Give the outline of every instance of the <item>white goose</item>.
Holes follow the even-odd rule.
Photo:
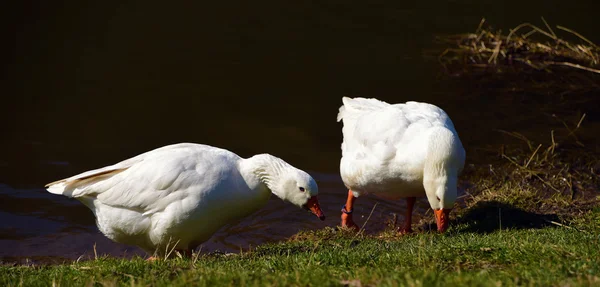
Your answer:
[[[426,196],[436,216],[438,231],[443,232],[448,228],[448,215],[454,204],[457,197],[457,178],[463,168],[465,159],[465,151],[451,120],[443,110],[431,104],[414,102],[392,105],[376,99],[357,98],[353,99],[344,97],[337,119],[343,122],[343,130],[342,157],[340,165],[340,172],[344,183],[349,190],[346,204],[342,210],[342,226],[357,228],[351,217],[355,198],[362,194],[371,193],[384,198],[391,199],[407,198],[406,222],[399,232],[404,233],[411,232],[412,212],[416,197]]]
[[[310,175],[271,155],[263,154],[244,159],[227,150],[200,144],[182,143],[156,149],[107,167],[89,171],[72,177],[51,183],[46,186],[49,192],[78,199],[95,213],[98,229],[109,238],[117,242],[139,246],[150,254],[164,255],[168,245],[187,255],[194,248],[211,237],[220,227],[251,214],[267,203],[271,193],[286,201],[309,210],[323,221],[324,217],[317,200],[318,186]]]

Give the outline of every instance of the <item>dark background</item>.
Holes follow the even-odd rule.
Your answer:
[[[366,3],[349,1],[224,1],[216,4],[205,1],[184,1],[173,3],[158,1],[120,1],[119,5],[100,1],[12,1],[5,10],[10,32],[4,44],[13,49],[5,59],[2,94],[0,153],[0,181],[14,184],[45,183],[63,175],[109,164],[159,146],[179,142],[198,142],[227,148],[243,156],[264,152],[273,153],[305,169],[337,173],[342,126],[334,121],[343,96],[375,97],[392,102],[411,100],[428,101],[441,106],[452,116],[470,111],[460,89],[448,90],[448,83],[439,80],[439,66],[434,58],[427,59],[435,35],[473,32],[483,17],[493,26],[507,30],[522,22],[532,22],[543,27],[540,16],[544,16],[551,25],[563,25],[582,33],[593,41],[600,42],[593,1],[446,1],[425,4],[421,1],[370,1]],[[50,172],[47,167],[36,167],[46,161],[68,163],[77,167],[61,172]],[[470,133],[468,119],[454,119],[460,133]]]

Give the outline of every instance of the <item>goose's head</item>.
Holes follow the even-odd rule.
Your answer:
[[[290,202],[295,205],[310,211],[320,219],[324,221],[325,217],[320,207],[317,197],[318,193],[318,186],[312,177],[307,173],[301,170],[292,168],[281,174],[281,178],[278,185],[272,187],[272,191],[282,199]]]
[[[324,221],[325,217],[321,210],[317,199],[318,187],[313,178],[307,173],[294,167],[282,160],[269,154],[259,154],[245,161],[247,165],[252,171],[268,188],[271,192],[283,200],[288,201],[295,205],[311,211],[314,214],[320,219]]]
[[[457,181],[456,177],[440,177],[438,179],[424,182],[427,197],[431,207],[433,209],[436,219],[437,227],[439,232],[445,232],[449,225],[449,214],[453,207],[457,198]]]

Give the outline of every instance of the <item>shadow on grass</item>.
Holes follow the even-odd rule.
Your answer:
[[[465,214],[456,220],[456,223],[468,225],[464,231],[483,233],[487,233],[502,229],[537,229],[553,225],[548,221],[558,221],[558,216],[554,214],[539,214],[527,211],[508,204],[495,201],[481,201],[467,210]]]
[[[496,201],[482,201],[471,207],[461,216],[455,220],[451,221],[450,225],[462,225],[461,232],[488,233],[503,229],[537,229],[550,226],[554,226],[550,221],[559,221],[558,216],[554,214],[539,214],[527,211],[517,207],[504,203]],[[436,230],[435,222],[429,226],[425,226],[425,229]]]

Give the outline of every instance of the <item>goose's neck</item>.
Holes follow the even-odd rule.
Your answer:
[[[258,184],[266,186],[272,193],[277,195],[278,190],[277,186],[282,174],[286,172],[286,170],[293,167],[284,161],[278,158],[268,154],[259,154],[247,159],[242,160],[241,169],[243,175],[251,188],[254,188],[253,185]]]

